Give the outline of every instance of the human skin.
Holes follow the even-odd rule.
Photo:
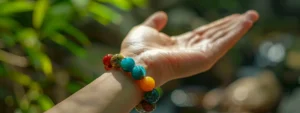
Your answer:
[[[163,12],[158,12],[149,17],[145,22],[133,28],[122,42],[120,53],[127,57],[132,57],[138,65],[143,65],[147,71],[147,75],[151,76],[155,79],[157,88],[158,87],[171,80],[187,77],[203,72],[211,68],[227,51],[231,49],[242,36],[252,27],[253,23],[257,21],[259,17],[258,12],[251,10],[243,14],[234,14],[198,28],[178,36],[169,36],[159,31],[167,24],[167,15]],[[129,113],[141,100],[142,92],[132,79],[123,72],[115,70],[112,70],[105,73],[89,84],[77,92],[47,111],[46,113]]]

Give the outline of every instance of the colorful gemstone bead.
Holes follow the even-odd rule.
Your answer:
[[[113,67],[110,65],[104,65],[105,70],[107,71],[111,69]]]
[[[153,91],[147,92],[144,94],[144,100],[148,102],[154,104],[152,103],[156,103],[159,99],[160,95],[159,96],[159,91],[156,89],[151,90]]]
[[[151,112],[155,110],[156,106],[156,104],[152,104],[147,102],[143,100],[143,101],[140,102],[140,103],[142,106],[143,110],[147,112]]]
[[[153,78],[149,76],[145,76],[143,79],[139,80],[139,85],[142,90],[146,92],[153,90],[155,86],[155,82]]]
[[[131,72],[132,73],[132,77],[136,80],[140,80],[141,79],[146,75],[146,71],[144,67],[142,66],[137,65],[135,66],[134,66]]]
[[[159,97],[162,97],[163,96],[163,92],[162,88],[159,87],[155,89],[159,92]]]
[[[112,56],[110,62],[113,68],[120,68],[120,63],[124,57],[124,56],[120,54],[116,54]]]
[[[110,61],[112,56],[114,56],[112,54],[108,54],[104,56],[102,60],[104,65],[108,65],[106,66],[111,65]]]
[[[127,57],[122,60],[120,65],[123,70],[127,72],[131,72],[135,65],[135,63],[133,59],[129,57]]]
[[[137,104],[139,105],[135,106],[135,110],[140,113],[144,113],[147,112],[143,109],[142,104]]]

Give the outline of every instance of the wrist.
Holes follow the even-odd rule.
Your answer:
[[[130,73],[124,72],[117,70],[110,70],[106,72],[103,74],[111,77],[108,79],[115,79],[116,84],[120,84],[119,85],[123,87],[121,88],[126,88],[126,86],[129,86],[133,88],[134,92],[137,92],[137,95],[140,97],[143,93],[143,92],[139,87],[136,81],[134,81],[131,77]]]
[[[156,105],[156,103],[159,99],[161,95],[160,90],[155,87],[156,85],[154,78],[148,74],[145,68],[145,64],[141,64],[140,60],[134,60],[134,58],[127,56],[122,56],[125,54],[117,54],[111,55],[113,54],[108,54],[103,57],[103,63],[105,67],[106,70],[117,70],[124,73],[126,77],[125,78],[129,79],[128,77],[132,78],[132,80],[134,79],[139,87],[138,90],[139,88],[144,92],[143,99],[136,107],[135,107],[137,111],[142,112],[151,112],[155,109]]]
[[[96,83],[99,83],[100,86],[103,83],[111,84],[112,85],[107,87],[111,87],[110,90],[111,88],[110,92],[116,92],[116,95],[111,95],[114,97],[115,97],[113,104],[110,105],[117,106],[128,106],[126,107],[121,107],[124,108],[130,108],[130,110],[136,106],[142,99],[143,95],[143,91],[141,90],[137,84],[128,74],[121,71],[115,70],[110,70],[106,72],[103,75],[98,78],[100,80]]]
[[[168,77],[166,76],[169,75],[165,72],[168,71],[163,69],[166,69],[166,65],[163,65],[165,64],[161,62],[157,63],[157,61],[160,61],[149,56],[145,56],[144,54],[137,56],[136,56],[135,56],[132,58],[136,61],[136,65],[139,65],[144,66],[147,72],[147,76],[150,76],[154,78],[156,87],[159,87],[168,81]]]
[[[161,77],[161,70],[154,65],[153,64],[151,61],[147,60],[143,60],[139,59],[141,60],[137,60],[137,65],[141,65],[141,66],[145,67],[145,68],[147,72],[147,76],[149,76],[153,77],[153,78],[155,81],[155,87],[160,87],[162,85],[163,77],[162,75]]]

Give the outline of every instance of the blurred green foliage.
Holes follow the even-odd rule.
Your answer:
[[[86,18],[91,18],[103,25],[112,24],[118,24],[122,18],[118,11],[130,11],[134,6],[143,7],[146,5],[146,0],[71,0],[0,0],[0,78],[10,83],[0,82],[0,99],[5,101],[6,106],[16,108],[14,112],[34,113],[41,112],[51,108],[54,104],[53,100],[46,94],[47,86],[56,80],[55,76],[54,76],[59,67],[55,67],[53,63],[54,58],[48,55],[50,50],[55,51],[58,49],[64,48],[74,55],[81,57],[85,57],[85,47],[91,46],[91,42],[86,35],[73,25],[77,21]],[[80,89],[83,85],[71,81],[67,86],[67,89],[72,93]]]

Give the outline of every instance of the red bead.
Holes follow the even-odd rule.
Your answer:
[[[110,65],[105,65],[104,67],[107,72],[109,70],[113,67]]]
[[[112,54],[108,54],[104,56],[103,59],[103,64],[107,66],[112,64],[110,62],[110,61],[113,55]]]
[[[151,112],[155,110],[156,106],[156,104],[152,104],[147,102],[144,100],[142,100],[140,104],[141,104],[143,109],[147,112]]]

